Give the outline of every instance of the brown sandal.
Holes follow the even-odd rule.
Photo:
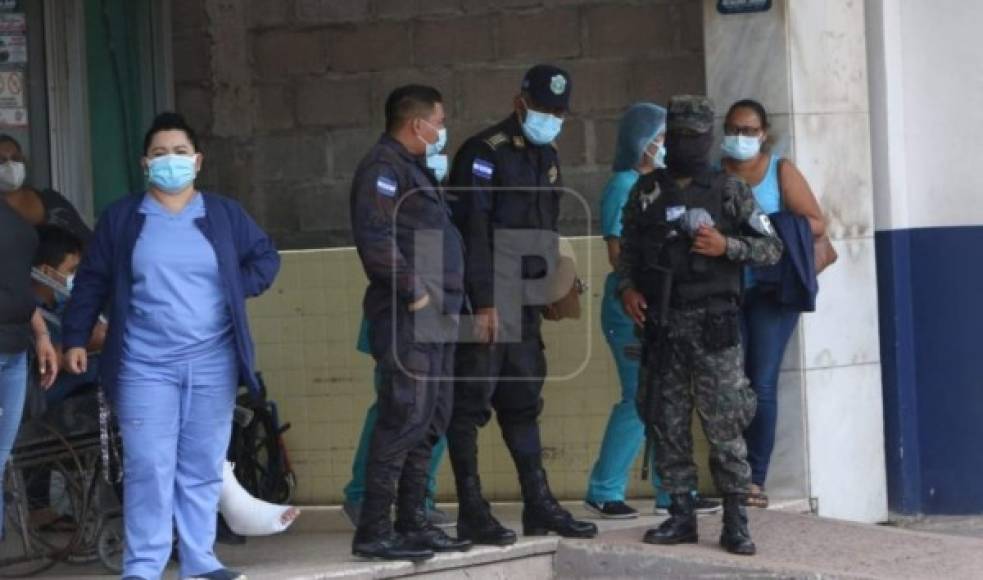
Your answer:
[[[755,484],[751,484],[750,489],[744,500],[744,505],[748,507],[761,508],[763,509],[768,507],[769,503],[768,497],[764,492],[763,488]]]

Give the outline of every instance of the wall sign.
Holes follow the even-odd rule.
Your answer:
[[[717,5],[718,12],[722,14],[735,14],[761,12],[766,12],[771,8],[772,0],[718,0]]]
[[[27,110],[25,105],[24,84],[24,74],[19,71],[5,71],[0,73],[0,127],[22,127],[27,125]]]

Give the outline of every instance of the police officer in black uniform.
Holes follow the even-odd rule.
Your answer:
[[[451,221],[441,187],[428,159],[439,156],[445,137],[442,95],[433,87],[410,85],[393,90],[386,102],[386,131],[358,165],[351,191],[351,215],[353,235],[369,284],[363,303],[364,315],[369,324],[371,350],[381,372],[378,400],[379,413],[369,451],[364,501],[353,544],[353,555],[372,558],[422,560],[433,556],[435,551],[467,550],[472,543],[451,538],[428,521],[425,510],[427,471],[433,445],[442,436],[450,419],[453,391],[453,355],[459,315],[464,300],[462,239]],[[395,495],[396,503],[395,531],[389,517]]]
[[[506,119],[468,139],[456,156],[451,170],[451,205],[468,252],[466,287],[474,317],[473,342],[459,344],[455,366],[456,376],[454,410],[447,436],[460,505],[457,528],[459,536],[480,544],[505,545],[515,542],[516,534],[495,520],[480,490],[477,453],[477,429],[489,421],[494,408],[505,440],[518,470],[524,504],[523,527],[524,535],[544,535],[552,531],[567,537],[594,537],[597,532],[596,525],[576,520],[560,506],[549,489],[543,465],[538,418],[543,406],[541,394],[547,368],[540,326],[546,305],[515,305],[496,284],[496,252],[516,253],[514,247],[508,249],[506,230],[545,231],[556,240],[562,183],[557,152],[554,144],[569,106],[571,83],[568,72],[550,65],[536,65],[525,74],[511,114]],[[542,278],[550,268],[542,257],[522,255],[518,257],[523,279]],[[517,312],[513,318],[502,311]]]

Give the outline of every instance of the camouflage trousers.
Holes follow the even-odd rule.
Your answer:
[[[753,418],[756,407],[756,397],[745,375],[743,350],[738,339],[729,346],[713,349],[707,348],[704,336],[705,309],[670,311],[668,333],[664,344],[652,345],[661,359],[658,368],[642,372],[642,380],[655,381],[656,395],[652,428],[655,441],[655,458],[663,489],[671,494],[685,493],[697,488],[697,469],[693,455],[692,422],[694,403],[710,446],[710,470],[718,491],[724,494],[746,492],[750,483],[750,471],[743,432]]]

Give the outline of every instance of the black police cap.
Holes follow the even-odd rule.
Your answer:
[[[523,79],[521,89],[531,97],[535,104],[546,108],[568,110],[572,85],[569,74],[564,70],[555,66],[543,64],[539,64],[528,70]]]

